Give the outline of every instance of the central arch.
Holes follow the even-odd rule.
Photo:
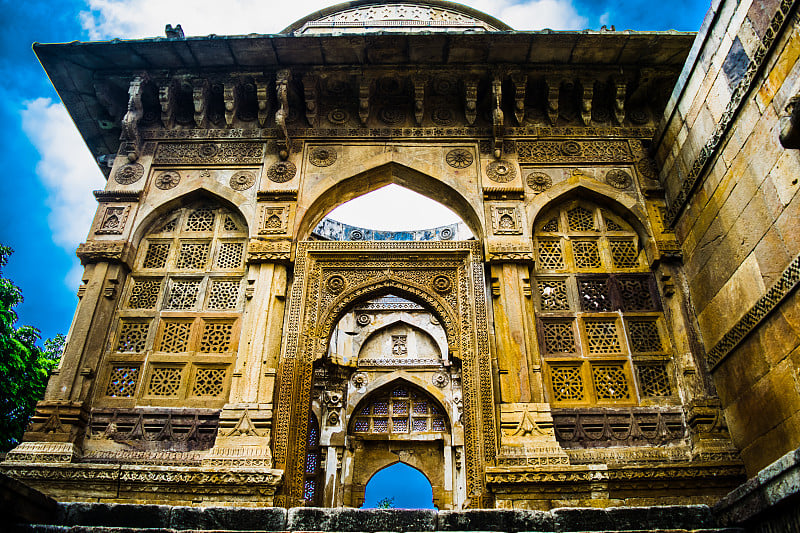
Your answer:
[[[274,459],[276,467],[285,470],[284,485],[277,501],[286,506],[295,506],[301,503],[304,471],[304,455],[300,446],[306,441],[307,424],[313,379],[314,361],[325,355],[334,326],[344,312],[355,303],[380,294],[391,293],[422,302],[439,318],[448,338],[449,352],[461,358],[463,399],[462,416],[464,427],[464,457],[467,502],[476,507],[485,504],[484,465],[495,458],[497,444],[494,417],[494,398],[487,316],[487,305],[481,244],[475,241],[437,242],[316,242],[300,242],[296,253],[295,278],[290,297],[279,375],[274,432]]]
[[[464,194],[442,180],[402,163],[394,161],[382,162],[385,158],[381,157],[372,168],[341,180],[329,187],[317,197],[312,202],[305,211],[298,205],[298,214],[299,222],[296,233],[299,240],[307,240],[316,226],[334,208],[358,197],[390,184],[395,184],[420,194],[449,208],[464,221],[476,239],[481,240],[483,235],[483,225],[478,212]]]

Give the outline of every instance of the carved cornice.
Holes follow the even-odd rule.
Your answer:
[[[800,285],[800,255],[798,255],[783,272],[780,279],[768,290],[722,338],[708,353],[707,360],[710,368],[714,369],[736,348],[747,335],[751,332],[788,296]]]
[[[257,191],[257,199],[259,202],[266,201],[297,201],[298,189],[288,189],[286,190],[262,191]]]
[[[744,104],[749,101],[746,97],[754,86],[756,80],[771,54],[782,28],[789,18],[789,14],[797,5],[798,1],[783,0],[779,4],[763,37],[760,41],[755,41],[756,49],[745,73],[733,92],[724,112],[710,137],[695,159],[687,175],[682,182],[680,190],[677,195],[669,204],[665,218],[668,225],[674,227],[680,214],[687,205],[695,190],[704,180],[707,168],[717,153]]]
[[[98,202],[139,202],[142,192],[143,191],[116,191],[94,190],[93,194]]]
[[[102,262],[130,264],[130,260],[133,254],[132,248],[129,243],[122,241],[89,241],[80,244],[75,253],[80,260],[82,265]]]
[[[272,262],[285,263],[290,262],[291,258],[291,241],[273,241],[251,240],[248,246],[247,258],[247,262],[251,264]]]

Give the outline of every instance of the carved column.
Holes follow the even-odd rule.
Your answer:
[[[285,263],[289,261],[289,241],[252,241],[249,246],[246,297],[248,302],[242,321],[243,338],[240,343],[228,402],[220,415],[220,425],[215,444],[203,464],[214,465],[272,467],[271,441],[274,383],[280,348],[285,305],[287,268]]]
[[[85,429],[88,421],[89,400],[93,392],[100,359],[104,351],[106,336],[92,333],[109,331],[121,291],[130,270],[133,252],[129,244],[121,241],[90,241],[79,246],[77,254],[85,268],[78,294],[79,301],[59,368],[53,372],[47,387],[44,399],[38,403],[30,425],[23,438],[24,442],[9,453],[8,460],[24,460],[69,462],[81,454]]]

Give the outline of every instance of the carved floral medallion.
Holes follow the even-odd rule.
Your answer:
[[[138,163],[129,163],[120,168],[115,174],[114,178],[119,184],[126,185],[137,182],[144,174],[144,169],[142,165]]]
[[[283,183],[289,181],[295,177],[297,170],[296,166],[292,163],[288,161],[282,161],[276,163],[269,167],[267,175],[270,180],[277,183]]]

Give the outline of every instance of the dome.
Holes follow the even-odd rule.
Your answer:
[[[419,1],[361,0],[335,5],[313,13],[297,21],[285,29],[280,33],[292,33],[296,35],[321,34],[341,34],[348,33],[359,34],[377,32],[466,32],[470,33],[508,31],[513,29],[489,15],[457,3],[438,0]]]

